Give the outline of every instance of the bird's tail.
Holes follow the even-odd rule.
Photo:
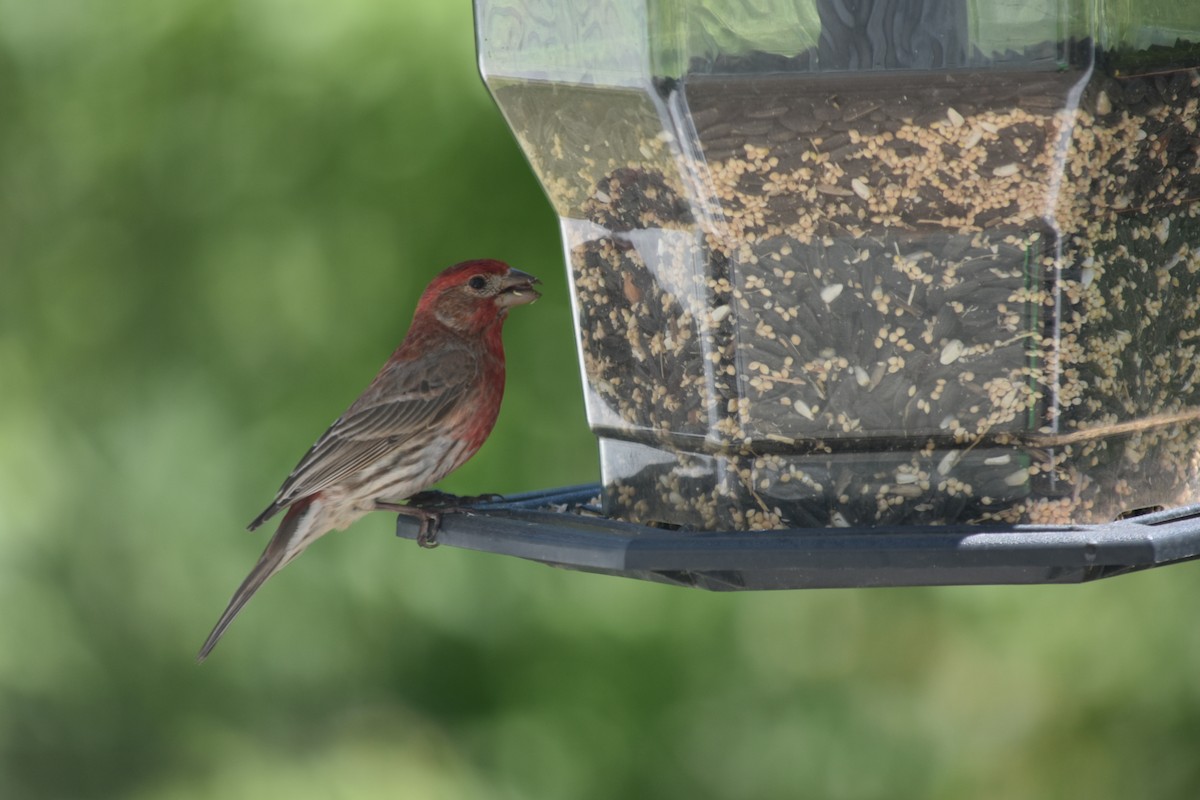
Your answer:
[[[297,556],[324,531],[313,531],[313,524],[317,515],[313,501],[309,499],[295,504],[290,508],[256,564],[236,591],[197,655],[197,662],[205,660],[233,620],[266,580],[279,571]]]

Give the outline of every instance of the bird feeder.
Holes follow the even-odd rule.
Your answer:
[[[645,565],[519,552],[548,562],[723,588],[1087,579],[1200,555],[1200,528],[1191,520],[1200,493],[1200,5],[1170,2],[989,1],[689,0],[475,0],[481,74],[560,217],[589,421],[601,448],[600,489],[537,497],[446,525],[463,536],[482,518],[521,519],[520,536],[556,527],[561,552],[655,552]],[[529,503],[556,500],[573,512],[569,524],[530,515]],[[1168,530],[1171,545],[1129,549]]]

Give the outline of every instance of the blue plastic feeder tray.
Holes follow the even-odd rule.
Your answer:
[[[557,567],[719,591],[779,589],[947,585],[1078,583],[1200,558],[1200,505],[1181,507],[1098,525],[1031,526],[1027,525],[931,526],[695,532],[661,529],[605,518],[594,504],[600,493],[598,484],[525,493],[444,514],[437,538],[438,544],[525,558]],[[397,536],[416,539],[417,520],[398,516]]]

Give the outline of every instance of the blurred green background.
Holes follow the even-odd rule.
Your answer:
[[[585,425],[555,218],[475,73],[471,11],[467,3],[287,0],[0,0],[0,767],[0,798],[866,798],[1193,797],[1200,786],[1200,573],[1194,564],[1078,587],[832,591],[719,595],[581,574],[446,548],[426,553],[392,535],[393,518],[380,513],[324,540],[265,587],[203,667],[192,657],[232,591],[260,552],[267,534],[243,532],[305,449],[363,387],[403,333],[419,290],[441,267],[469,257],[500,257],[544,278],[545,300],[515,313],[508,327],[510,385],[497,431],[475,460],[442,485],[457,492],[518,491],[596,479],[595,445]]]

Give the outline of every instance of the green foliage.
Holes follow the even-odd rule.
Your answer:
[[[375,798],[844,797],[849,798],[1182,797],[1200,784],[1193,746],[1200,735],[1200,592],[1189,565],[1086,587],[844,591],[716,595],[586,575],[446,548],[428,553],[393,537],[386,514],[326,538],[266,587],[202,668],[191,660],[201,640],[266,539],[242,532],[313,438],[351,401],[402,335],[420,287],[443,266],[469,257],[500,256],[545,280],[545,299],[514,314],[508,330],[510,388],[494,439],[444,488],[468,493],[539,488],[595,479],[595,447],[584,423],[565,278],[553,215],[476,76],[467,4],[295,0],[0,0],[0,608],[0,798]]]

